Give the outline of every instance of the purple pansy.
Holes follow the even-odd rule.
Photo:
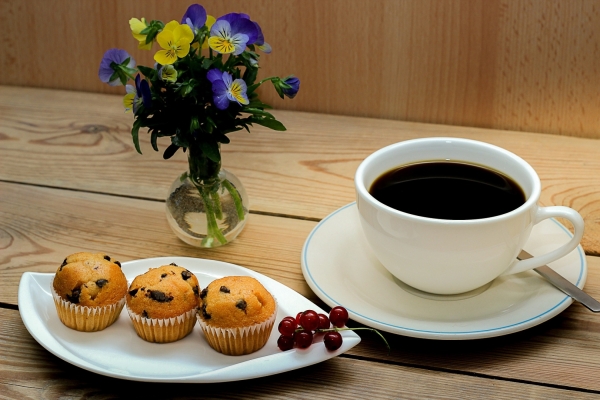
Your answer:
[[[135,78],[135,88],[131,85],[126,85],[126,91],[129,95],[134,94],[133,98],[131,101],[131,105],[133,109],[134,114],[137,114],[139,107],[143,104],[145,108],[151,108],[152,104],[151,91],[148,83],[144,78],[143,81],[138,73]]]
[[[287,77],[282,80],[282,84],[281,87],[283,94],[289,98],[294,98],[299,90],[300,80],[296,77],[292,75],[288,77]]]
[[[194,4],[189,6],[181,21],[181,24],[187,24],[192,30],[197,35],[198,30],[202,28],[205,24],[207,19],[207,14],[205,8],[198,4]]]
[[[219,110],[226,110],[231,102],[236,102],[241,105],[249,104],[249,101],[246,93],[247,89],[247,85],[243,79],[233,79],[232,75],[227,72],[222,72],[217,69],[210,69],[207,74],[207,79],[212,83],[213,99],[215,105]]]
[[[135,71],[134,69],[136,64],[134,59],[126,51],[121,49],[114,48],[106,51],[101,61],[98,75],[101,81],[112,86],[123,84],[129,79],[129,75]]]
[[[253,22],[258,32],[258,34],[257,38],[254,43],[250,43],[248,44],[253,44],[257,46],[260,50],[267,54],[271,53],[272,49],[270,45],[264,41],[264,36],[260,27],[257,22]]]
[[[212,49],[220,53],[238,55],[244,51],[247,45],[255,43],[259,34],[256,24],[250,20],[247,14],[231,13],[218,18],[211,28],[210,32],[209,45]]]
[[[227,21],[230,25],[233,33],[242,33],[247,35],[248,39],[247,44],[254,44],[258,37],[259,33],[257,29],[257,24],[251,21],[249,15],[244,13],[230,13],[222,16],[217,19],[217,22],[221,20]]]
[[[243,26],[243,33],[247,34],[249,38],[246,44],[249,45],[255,45],[261,50],[266,53],[271,53],[271,46],[265,42],[263,33],[258,23],[251,20],[249,15],[244,13],[230,13],[225,15],[224,15],[216,20],[225,20],[232,24],[237,20],[236,24]],[[254,26],[254,29],[251,28],[249,22]]]

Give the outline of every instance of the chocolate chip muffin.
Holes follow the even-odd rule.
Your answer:
[[[252,353],[263,347],[267,342],[274,324],[277,308],[275,299],[256,279],[246,276],[229,276],[212,281],[201,293],[198,314],[198,320],[208,342],[212,348],[224,354],[231,355],[240,355]]]
[[[56,272],[52,285],[52,291],[55,305],[60,319],[66,326],[79,331],[90,332],[104,329],[116,321],[124,305],[127,288],[127,280],[121,269],[120,263],[104,253],[79,252],[69,255],[65,259]]]
[[[127,309],[137,333],[142,339],[150,342],[163,343],[176,341],[183,338],[191,332],[196,322],[195,316],[199,302],[199,284],[195,275],[186,269],[173,263],[172,264],[153,268],[143,274],[136,277],[130,285],[126,297]]]

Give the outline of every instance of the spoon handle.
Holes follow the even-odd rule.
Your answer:
[[[600,312],[600,302],[599,302],[546,265],[533,269],[561,291],[570,296],[575,300],[579,301],[580,303],[593,312]],[[517,257],[519,259],[526,259],[534,257],[523,249]]]

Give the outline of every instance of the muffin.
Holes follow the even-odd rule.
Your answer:
[[[211,347],[221,353],[228,355],[242,355],[252,353],[262,348],[266,343],[269,337],[275,321],[277,308],[275,299],[256,279],[246,276],[229,276],[212,281],[200,294],[200,305],[197,318],[207,340]]]
[[[127,309],[138,336],[149,342],[162,343],[173,342],[181,339],[191,332],[196,322],[195,316],[199,303],[199,284],[195,275],[186,269],[173,263],[172,264],[153,268],[143,274],[136,277],[131,284],[126,296]]]
[[[52,292],[58,315],[63,324],[78,331],[89,332],[102,330],[114,323],[120,314],[124,305],[127,288],[127,280],[121,269],[121,264],[104,253],[79,252],[69,255],[63,262],[56,272],[52,285]]]

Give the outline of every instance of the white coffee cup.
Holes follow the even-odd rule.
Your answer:
[[[376,257],[389,272],[404,283],[422,291],[437,294],[458,294],[477,289],[503,275],[515,274],[547,264],[564,256],[577,247],[583,235],[584,225],[582,217],[573,209],[562,206],[542,207],[538,205],[541,189],[539,177],[531,166],[521,158],[502,148],[482,142],[460,138],[434,137],[403,141],[383,148],[368,156],[359,166],[355,175],[357,205],[364,234]],[[374,181],[384,173],[404,165],[429,161],[456,161],[483,166],[500,172],[513,179],[522,189],[525,195],[525,203],[510,212],[489,218],[462,220],[435,219],[414,215],[391,208],[374,198],[369,191]],[[574,235],[569,241],[558,248],[543,255],[537,255],[531,259],[518,261],[516,257],[529,237],[534,225],[550,217],[562,217],[571,222],[574,228]]]

